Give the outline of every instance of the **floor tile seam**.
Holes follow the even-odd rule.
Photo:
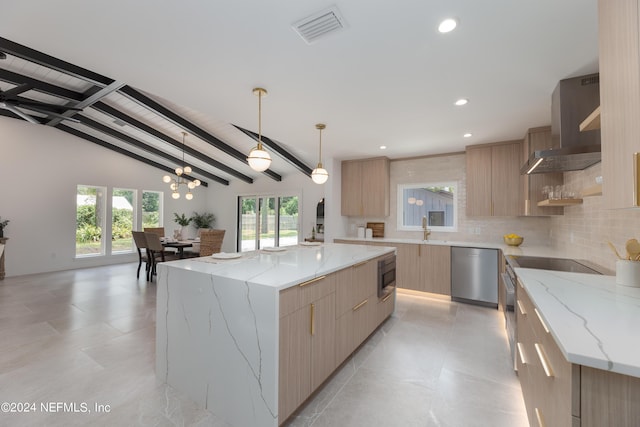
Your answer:
[[[351,373],[343,384],[338,388],[334,394],[331,399],[329,399],[323,409],[319,412],[317,412],[315,417],[312,422],[308,427],[313,427],[313,426],[317,420],[331,405],[342,391],[352,380],[356,374],[363,366],[361,363],[360,366],[356,366],[353,360],[355,356],[355,353],[352,353],[349,360],[344,364],[353,363],[354,368]]]
[[[453,367],[449,367],[443,366],[441,371],[447,370],[457,375],[462,375],[466,377],[469,377],[479,382],[483,382],[484,383],[488,382],[495,386],[502,387],[507,387],[521,392],[521,388],[518,381],[517,385],[512,384],[499,381],[493,378],[486,376],[478,375],[472,372],[468,372],[462,371]]]

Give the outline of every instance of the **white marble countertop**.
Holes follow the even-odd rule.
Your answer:
[[[177,268],[200,272],[223,278],[233,279],[278,289],[284,289],[324,274],[328,274],[360,262],[375,258],[381,255],[394,252],[395,248],[391,247],[326,243],[316,246],[288,246],[279,252],[271,252],[263,250],[242,253],[241,258],[221,260],[208,257],[186,259],[164,263],[171,268]]]
[[[509,246],[503,243],[474,242],[447,240],[426,240],[394,238],[375,238],[365,239],[353,237],[339,237],[334,240],[339,240],[368,243],[397,243],[420,244],[452,246],[470,247],[500,249],[506,255],[542,256],[560,258],[571,258],[571,254],[566,254],[568,252],[555,249],[549,246],[539,245],[527,245],[526,242],[522,245],[518,247]]]
[[[616,285],[614,276],[597,275],[517,268],[516,273],[539,311],[566,359],[573,363],[636,377],[640,377],[640,345],[636,343],[640,321],[640,288],[628,287]]]

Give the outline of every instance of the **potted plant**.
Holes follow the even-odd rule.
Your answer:
[[[212,228],[215,223],[215,215],[212,213],[204,213],[200,214],[194,211],[191,219],[195,228],[198,229],[204,228],[205,229]]]
[[[183,212],[180,216],[176,213],[174,213],[174,222],[178,223],[181,227],[181,231],[180,229],[179,232],[175,237],[179,240],[185,237],[186,237],[186,227],[191,223],[192,219],[193,218],[187,218]]]
[[[3,231],[6,226],[8,225],[9,221],[8,219],[2,220],[2,218],[0,215],[0,238],[4,237]]]

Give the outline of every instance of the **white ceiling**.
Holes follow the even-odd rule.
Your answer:
[[[254,145],[251,139],[224,136],[228,122],[257,132],[257,100],[251,89],[261,85],[270,93],[263,101],[263,133],[286,147],[313,168],[317,160],[318,122],[327,123],[323,136],[324,157],[351,158],[385,155],[394,158],[460,151],[466,145],[522,138],[527,128],[550,124],[550,96],[558,80],[598,71],[597,0],[395,0],[337,0],[333,3],[320,0],[206,0],[64,0],[5,1],[2,7],[3,23],[0,36],[120,81],[184,107],[181,112],[208,124],[214,135],[245,153]],[[294,22],[335,4],[349,27],[308,46],[291,27]],[[441,19],[453,16],[460,22],[453,33],[441,34],[435,29]],[[465,107],[455,107],[452,103],[461,96],[470,100]],[[470,139],[461,137],[466,132],[474,133]]]

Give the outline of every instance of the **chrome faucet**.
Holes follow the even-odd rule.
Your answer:
[[[427,227],[427,217],[425,216],[423,216],[422,220],[423,236],[423,240],[428,240],[428,236],[432,233],[431,232]]]

